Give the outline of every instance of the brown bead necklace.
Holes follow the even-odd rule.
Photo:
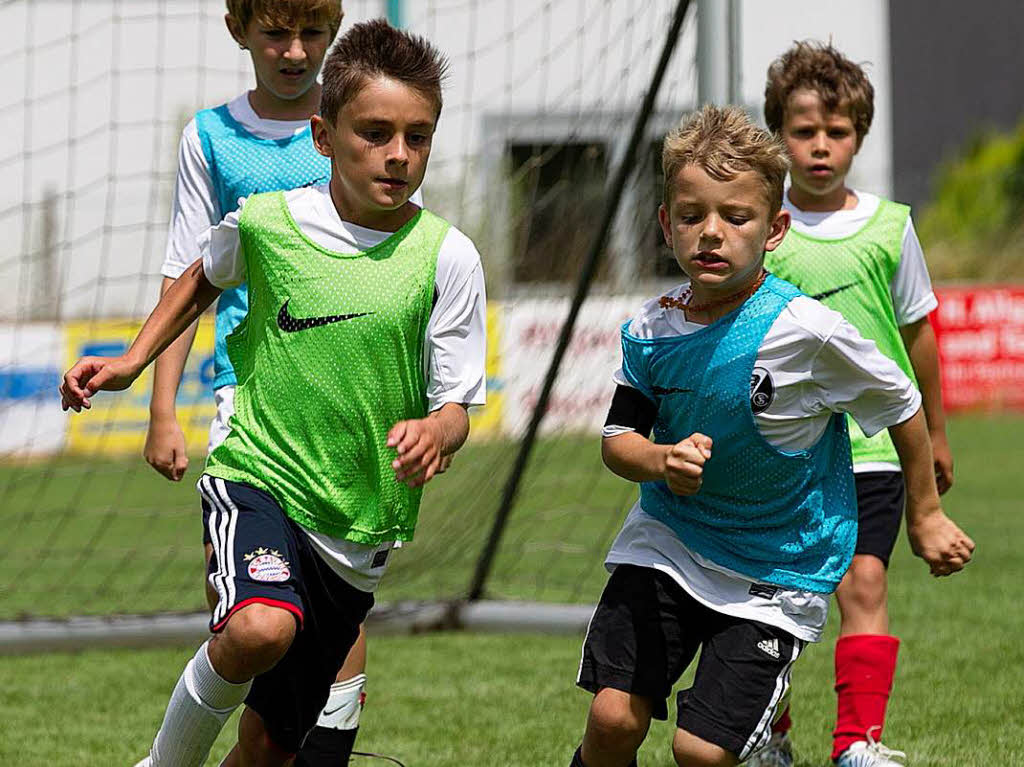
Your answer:
[[[699,304],[692,304],[688,298],[692,297],[692,293],[685,299],[681,297],[663,296],[659,299],[659,306],[663,308],[673,308],[690,312],[703,312],[716,307],[743,300],[752,295],[761,287],[767,276],[767,272],[762,269],[760,274],[755,281],[742,290],[728,296]]]

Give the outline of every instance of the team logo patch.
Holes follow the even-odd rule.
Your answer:
[[[279,582],[288,580],[290,576],[289,562],[283,558],[280,552],[275,549],[268,549],[264,547],[260,547],[252,552],[244,555],[244,559],[247,563],[247,571],[250,578],[257,581],[274,582]]]
[[[757,367],[752,370],[750,385],[750,396],[751,408],[754,414],[762,413],[768,408],[774,399],[775,393],[774,383],[769,373],[765,368]]]

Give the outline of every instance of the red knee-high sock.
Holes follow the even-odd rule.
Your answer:
[[[781,716],[778,718],[772,726],[772,733],[787,734],[791,728],[792,724],[790,714],[790,707],[787,705]]]
[[[853,742],[866,740],[869,729],[874,740],[880,740],[897,660],[899,640],[893,636],[861,634],[842,637],[837,641],[835,652],[835,687],[838,697],[837,723],[833,734],[834,742],[832,758],[837,759]]]

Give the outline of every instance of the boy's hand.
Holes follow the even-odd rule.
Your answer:
[[[396,478],[411,487],[422,486],[441,470],[443,435],[441,424],[437,419],[424,418],[397,422],[388,433],[387,446],[396,449],[397,457],[392,463]]]
[[[711,455],[712,441],[710,437],[699,433],[695,433],[671,447],[665,457],[664,478],[670,490],[677,495],[692,495],[698,492],[702,483],[703,466]]]
[[[184,434],[175,417],[155,418],[151,417],[143,453],[145,460],[158,472],[172,481],[180,481],[186,472],[189,462]]]
[[[116,391],[128,388],[141,372],[142,368],[123,357],[83,357],[66,373],[59,388],[62,410],[72,409],[77,412],[91,407],[90,399],[97,391],[104,390]]]
[[[953,457],[946,434],[942,432],[930,433],[937,488],[940,495],[946,493],[951,487],[953,483]]]
[[[963,569],[971,559],[976,544],[940,509],[930,513],[919,515],[913,524],[908,524],[908,535],[913,552],[927,562],[933,576],[946,576]]]

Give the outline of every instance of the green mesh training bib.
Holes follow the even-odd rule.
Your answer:
[[[238,379],[229,435],[209,456],[206,472],[211,475],[260,487],[275,497],[289,517],[305,527],[357,543],[373,545],[386,540],[412,540],[422,491],[397,482],[391,464],[396,452],[386,446],[387,433],[397,421],[426,416],[426,382],[423,369],[425,336],[433,299],[437,255],[450,224],[424,210],[378,246],[356,254],[330,252],[306,237],[292,220],[283,192],[249,196],[239,220],[239,234],[246,264],[249,295],[248,315],[228,338],[228,351]]]
[[[910,210],[907,206],[882,199],[876,212],[860,230],[848,237],[836,239],[819,239],[790,229],[780,247],[766,254],[765,266],[772,273],[794,284],[806,294],[838,312],[865,337],[874,341],[882,353],[894,360],[916,385],[913,369],[899,331],[890,289],[891,282],[900,262],[903,237]],[[870,438],[866,437],[852,417],[849,426],[854,463],[880,462],[899,463],[898,455],[886,429]]]

